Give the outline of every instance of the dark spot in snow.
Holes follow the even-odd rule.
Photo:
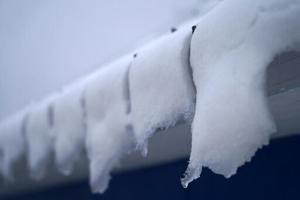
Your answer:
[[[192,27],[192,32],[193,34],[196,28],[196,25],[195,25],[193,26]]]
[[[132,56],[135,58],[136,58],[138,54],[136,53]]]
[[[173,33],[177,31],[177,28],[173,27],[171,29],[171,33]]]

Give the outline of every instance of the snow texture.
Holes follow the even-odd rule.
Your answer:
[[[128,89],[126,84],[127,74],[128,76],[127,70],[133,57],[125,57],[119,61],[108,66],[103,69],[88,81],[84,96],[86,104],[86,121],[87,125],[86,146],[88,157],[90,161],[90,184],[91,188],[94,193],[103,193],[107,188],[109,183],[111,170],[117,165],[121,156],[131,151],[134,147],[134,138],[131,125],[128,120],[128,116],[127,112],[128,108],[127,95]]]
[[[147,153],[147,140],[157,129],[168,128],[175,125],[176,122],[191,119],[194,109],[195,93],[189,65],[189,49],[192,32],[191,25],[182,27],[177,31],[160,39],[155,41],[145,48],[141,50],[133,61],[130,69],[129,80],[131,100],[131,117],[138,146],[145,156]]]
[[[27,153],[29,168],[31,172],[31,177],[36,180],[39,180],[44,177],[47,167],[51,159],[51,154],[53,151],[53,143],[50,131],[54,121],[53,110],[53,101],[55,100],[56,94],[44,100],[44,101],[39,104],[37,104],[29,111],[28,116],[26,127],[26,133]]]
[[[75,84],[71,87],[65,89],[59,97],[52,103],[53,109],[53,125],[51,131],[51,138],[53,138],[54,146],[55,158],[55,162],[58,168],[63,174],[68,175],[72,172],[73,166],[75,162],[79,159],[83,151],[84,147],[85,134],[84,113],[83,91],[84,85]]]
[[[73,84],[59,93],[55,93],[39,103],[31,106],[10,118],[0,123],[0,167],[2,174],[8,179],[12,179],[12,167],[26,151],[29,168],[34,179],[42,178],[54,152],[55,162],[60,171],[66,175],[71,173],[74,164],[85,151],[89,160],[90,184],[93,192],[103,193],[107,189],[112,169],[117,166],[121,158],[137,148],[147,155],[147,141],[157,129],[165,129],[182,121],[190,122],[194,116],[192,124],[192,146],[189,164],[186,174],[182,181],[183,186],[187,187],[190,182],[200,176],[202,167],[208,167],[216,173],[229,177],[236,173],[238,167],[250,160],[257,150],[268,143],[270,136],[276,129],[268,107],[265,91],[266,68],[275,56],[281,52],[300,49],[300,0],[240,0],[211,0],[204,9],[207,14],[197,20],[197,27],[193,34],[191,28],[194,22],[178,28],[173,28],[172,32],[130,55],[99,69],[91,75]]]
[[[26,115],[26,111],[25,110],[21,112],[4,121],[0,123],[0,169],[2,174],[5,178],[9,180],[13,180],[12,170],[15,163],[15,162],[19,160],[24,153],[25,152],[25,148],[24,123],[25,125],[27,119]]]
[[[192,126],[192,148],[189,165],[185,177],[181,180],[184,188],[193,180],[200,176],[202,167],[208,167],[214,172],[229,177],[236,173],[238,167],[249,161],[256,151],[264,145],[268,144],[271,133],[275,132],[276,128],[268,108],[264,87],[266,68],[275,56],[281,52],[293,49],[293,44],[300,41],[300,8],[299,1],[274,0],[262,1],[243,1],[227,0],[203,18],[198,25],[192,39],[191,48],[191,62],[197,93],[196,111]]]

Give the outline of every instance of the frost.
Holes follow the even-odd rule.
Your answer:
[[[12,172],[13,164],[20,159],[20,157],[24,154],[25,150],[24,127],[25,122],[26,124],[26,112],[25,111],[19,113],[4,121],[0,123],[0,168],[1,172],[6,179],[11,180],[13,179]]]
[[[192,32],[191,25],[181,28],[175,32],[160,39],[155,41],[145,48],[140,51],[137,57],[133,60],[129,75],[131,100],[131,117],[138,146],[145,155],[147,151],[147,141],[151,134],[160,128],[167,128],[174,125],[180,120],[187,120],[192,116],[194,109],[194,87],[192,82],[189,64],[189,48]]]
[[[29,168],[31,172],[31,177],[36,180],[40,180],[44,175],[50,160],[50,156],[53,149],[53,143],[50,132],[51,128],[53,124],[53,109],[52,105],[54,98],[55,100],[55,95],[46,99],[42,102],[40,104],[36,105],[32,108],[28,114],[28,119],[26,129],[26,140],[28,151],[27,153]]]
[[[300,25],[297,21],[300,17],[300,10],[299,1],[274,0],[264,1],[243,1],[227,0],[202,19],[198,25],[192,39],[191,48],[191,62],[197,93],[196,111],[192,127],[192,149],[189,166],[185,176],[182,180],[183,186],[187,187],[190,182],[200,176],[202,167],[208,167],[216,173],[229,177],[236,173],[237,168],[252,158],[257,149],[268,143],[270,134],[275,132],[275,126],[267,105],[267,101],[264,89],[266,68],[276,54],[293,48],[294,43],[299,42],[300,36]]]
[[[53,125],[51,132],[51,136],[53,139],[54,144],[55,160],[56,164],[58,168],[63,174],[68,175],[70,174],[73,168],[74,163],[78,160],[83,151],[85,135],[85,126],[83,122],[84,114],[84,106],[82,100],[83,90],[83,86],[75,84],[71,87],[65,89],[62,94],[58,97],[52,105],[53,109],[54,120]]]
[[[127,108],[128,104],[125,91],[126,77],[127,71],[130,64],[130,58],[125,58],[118,62],[110,65],[101,70],[93,77],[88,80],[84,96],[86,104],[86,123],[87,127],[86,144],[87,152],[90,163],[90,184],[93,192],[103,193],[107,189],[110,178],[110,172],[112,169],[118,162],[122,155],[126,154],[133,148],[134,140],[130,123],[128,121]]]

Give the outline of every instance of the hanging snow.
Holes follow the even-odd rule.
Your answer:
[[[51,132],[51,137],[53,138],[55,155],[55,161],[58,168],[62,173],[66,175],[70,174],[73,168],[74,163],[79,159],[83,151],[85,137],[84,116],[84,107],[82,98],[83,94],[83,85],[74,84],[72,87],[66,88],[60,96],[52,103],[53,109],[53,113],[54,117],[53,126]]]
[[[189,26],[182,27],[177,31],[160,39],[155,41],[145,48],[140,50],[137,56],[133,61],[130,69],[129,78],[131,105],[131,117],[138,146],[145,156],[147,152],[147,140],[158,128],[167,128],[175,125],[176,122],[190,119],[194,110],[194,87],[192,82],[189,64],[189,48],[192,31],[190,24]]]
[[[54,94],[43,101],[0,123],[0,168],[5,177],[11,178],[13,164],[20,159],[23,153],[27,153],[28,164],[33,178],[40,179],[43,175],[54,150],[56,163],[61,172],[68,175],[79,156],[85,149],[89,160],[91,189],[95,192],[104,192],[109,184],[111,170],[117,165],[122,156],[138,147],[145,155],[147,151],[147,141],[156,130],[170,127],[181,121],[189,122],[194,115],[192,126],[192,145],[189,165],[182,183],[184,187],[200,176],[202,167],[207,167],[216,173],[229,177],[236,173],[238,167],[250,160],[257,150],[268,143],[270,136],[276,129],[268,107],[265,89],[266,68],[276,55],[285,51],[300,49],[300,0],[240,0],[215,0],[202,1],[207,3],[200,12],[207,13],[198,22],[196,30],[192,36],[192,23],[178,28],[173,28],[172,32],[141,49],[133,56],[127,56],[97,71],[81,81],[75,83],[59,94]]]
[[[12,172],[13,164],[20,159],[20,157],[24,154],[25,150],[25,137],[24,135],[25,131],[24,129],[27,119],[26,111],[21,111],[23,112],[18,113],[10,118],[1,122],[0,127],[0,169],[3,175],[6,179],[11,180],[13,179],[12,174]]]
[[[299,1],[274,0],[264,1],[246,1],[225,0],[201,20],[193,36],[191,46],[191,62],[197,93],[196,111],[192,127],[192,148],[189,165],[186,174],[182,181],[184,188],[194,179],[199,177],[203,166],[208,167],[216,173],[229,177],[236,173],[237,168],[250,160],[257,150],[268,143],[270,134],[275,132],[275,126],[269,111],[264,88],[266,68],[276,54],[292,48],[294,43],[300,40],[300,10]]]
[[[127,57],[102,69],[101,69],[92,77],[88,80],[85,92],[86,120],[87,129],[86,142],[87,153],[90,161],[90,184],[93,192],[103,193],[107,188],[109,183],[111,170],[118,162],[122,155],[133,149],[134,139],[131,126],[128,121],[128,117],[126,112],[128,104],[126,96],[126,78],[128,67],[130,64],[131,58]]]
[[[28,114],[28,119],[26,129],[26,141],[28,150],[27,155],[28,162],[30,171],[31,171],[31,175],[33,179],[37,180],[41,179],[44,175],[50,160],[50,155],[53,150],[53,142],[50,134],[50,130],[53,125],[54,118],[53,113],[53,109],[52,104],[55,98],[55,95],[46,99],[38,105],[33,106],[33,107]]]

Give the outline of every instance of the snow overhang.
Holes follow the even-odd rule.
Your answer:
[[[277,123],[279,136],[291,134],[299,131],[295,120],[297,113],[294,105],[289,112],[290,105],[298,102],[299,72],[295,67],[299,62],[297,53],[291,52],[275,59],[268,71],[268,99],[264,90],[266,68],[275,55],[290,50],[297,50],[299,44],[298,23],[299,4],[291,1],[283,5],[281,1],[259,2],[248,2],[242,3],[228,0],[198,21],[196,30],[192,36],[191,24],[146,46],[135,53],[121,59],[68,87],[60,93],[54,93],[41,102],[27,108],[1,124],[1,169],[7,180],[12,178],[12,164],[16,164],[23,154],[27,155],[31,177],[39,180],[44,174],[53,152],[55,164],[63,174],[69,174],[81,150],[86,153],[89,163],[90,183],[93,191],[102,193],[106,190],[110,177],[110,171],[126,153],[139,149],[146,155],[148,140],[158,129],[169,129],[170,134],[164,134],[166,141],[162,139],[162,134],[155,134],[160,136],[157,143],[151,140],[156,150],[161,148],[174,139],[179,139],[184,149],[171,149],[165,155],[160,153],[149,159],[150,164],[160,163],[186,156],[185,141],[189,141],[186,133],[189,128],[182,123],[193,121],[192,132],[192,149],[188,169],[182,181],[183,186],[187,187],[188,183],[200,176],[202,167],[208,167],[216,173],[229,177],[235,174],[239,166],[249,162],[257,150],[268,144],[271,135],[276,129],[273,117]],[[133,164],[129,164],[130,157],[124,161],[123,169],[128,169],[144,165],[138,159]],[[87,161],[83,155],[80,163],[84,165]],[[85,171],[81,169],[77,176],[82,177]],[[274,116],[269,112],[268,103]],[[242,15],[241,21],[235,20]],[[293,3],[298,5],[288,6]]]
[[[268,78],[267,85],[271,110],[273,114],[277,125],[278,131],[273,137],[273,139],[290,136],[294,134],[299,134],[300,130],[300,125],[298,121],[300,117],[300,53],[294,52],[287,52],[275,58],[268,68]],[[115,173],[119,172],[158,165],[180,159],[187,158],[190,152],[191,139],[190,132],[190,126],[185,124],[181,124],[164,131],[160,131],[149,140],[149,152],[146,159],[138,153],[133,154],[125,157],[121,162],[120,168],[116,168]],[[38,182],[33,181],[28,175],[27,164],[24,159],[16,168],[16,176],[18,177],[13,184],[5,184],[4,180],[1,181],[0,194],[3,195],[20,192],[31,191],[76,181],[85,180],[88,176],[87,159],[82,159],[76,166],[73,173],[69,176],[64,176],[57,172],[57,169],[52,165],[44,179]],[[169,148],[164,148],[167,143]]]

